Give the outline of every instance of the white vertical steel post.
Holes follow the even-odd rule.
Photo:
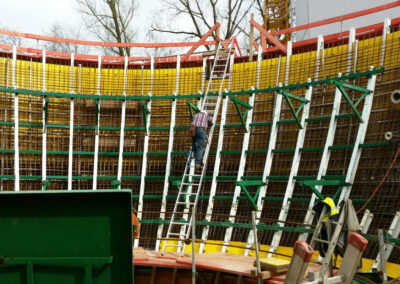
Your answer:
[[[94,154],[93,171],[93,185],[92,189],[95,190],[97,189],[97,185],[98,165],[98,159],[99,143],[100,113],[100,109],[101,103],[100,105],[101,100],[98,100],[98,106],[96,103],[96,117],[95,136]],[[101,93],[101,62],[102,58],[100,54],[98,57],[98,66],[97,93],[99,97]]]
[[[147,167],[147,157],[149,142],[149,128],[150,124],[151,114],[150,114],[146,123],[145,128],[145,133],[143,151],[142,167],[140,188],[139,193],[138,208],[138,212],[137,217],[139,221],[142,217],[143,203],[143,198],[145,187],[145,179]],[[152,96],[153,84],[154,60],[154,59],[153,55],[152,57],[151,55],[151,59],[150,82],[150,87],[149,94],[147,95]],[[150,98],[147,103],[147,107],[151,112],[151,107],[152,101]],[[137,247],[139,243],[139,238],[136,238],[134,242],[134,247]]]
[[[339,114],[342,95],[339,89],[336,87],[335,95],[332,110],[327,136],[321,160],[320,165],[317,176],[317,180],[321,180],[321,179],[326,173],[329,162],[330,154],[331,151],[330,148],[333,144],[335,134],[336,130],[337,122],[336,116]],[[303,223],[306,224],[312,224],[313,219],[315,214],[312,209],[316,198],[315,194],[311,194],[310,200],[305,219]],[[304,233],[299,236],[299,240],[306,241],[307,239],[308,233]],[[316,188],[320,193],[323,186],[316,186]],[[340,72],[338,76],[341,76]]]
[[[295,176],[297,175],[298,170],[300,163],[301,157],[301,153],[300,149],[304,147],[305,136],[307,128],[307,124],[306,119],[308,118],[310,107],[310,103],[308,103],[304,106],[301,120],[301,124],[304,127],[299,130],[291,169],[288,182],[285,193],[280,212],[278,219],[280,221],[286,221],[288,214],[290,203],[289,198],[291,198],[296,184]],[[272,253],[276,252],[280,242],[282,234],[282,230],[277,230],[279,231],[275,231],[271,245],[269,251],[268,257],[272,257]],[[311,101],[312,93],[312,86],[309,86],[306,91],[305,98],[306,100]],[[280,225],[286,225],[283,223],[277,223]],[[311,82],[310,78],[307,82]]]
[[[42,103],[42,182],[46,181],[47,177],[46,172],[47,174],[47,127],[46,122],[47,124],[47,118],[46,120],[48,113],[47,109],[48,107],[47,102],[47,98],[44,94],[43,96]],[[46,93],[46,50],[42,50],[42,91]]]
[[[117,174],[117,180],[121,183],[118,185],[118,189],[122,188],[121,187],[122,168],[123,162],[124,140],[125,125],[126,115],[126,105],[127,101],[123,99],[122,103],[121,122],[120,134],[119,149],[118,163]],[[129,57],[125,56],[124,65],[124,78],[123,95],[125,99],[127,95],[127,76],[128,58]]]
[[[360,123],[357,134],[356,139],[352,153],[345,180],[346,183],[350,184],[343,187],[341,193],[338,203],[339,205],[343,199],[344,200],[349,198],[357,170],[362,151],[362,147],[361,149],[359,145],[364,143],[366,134],[367,132],[368,124],[372,108],[376,78],[375,74],[368,79],[367,89],[373,92],[368,94],[367,94],[364,100],[362,115],[363,122]],[[371,66],[371,71],[373,68]]]
[[[381,61],[381,67],[385,66],[384,65],[385,54],[386,48],[386,44],[387,36],[390,32],[391,20],[389,17],[386,17],[384,21],[384,25],[382,39],[382,44]]]
[[[165,219],[166,206],[168,190],[169,186],[169,180],[171,165],[173,145],[174,143],[174,130],[176,118],[176,113],[177,99],[172,99],[170,127],[169,134],[168,150],[167,155],[166,167],[163,192],[161,204],[160,217],[161,221]],[[175,97],[179,91],[179,83],[180,61],[180,56],[177,56],[176,75],[175,94],[174,92]],[[164,224],[159,224],[157,232],[157,237],[155,250],[158,251],[160,247],[161,240],[164,226]]]
[[[395,215],[388,231],[388,235],[392,238],[398,238],[398,237],[400,233],[400,211],[398,211]],[[385,244],[383,251],[385,252],[384,258],[387,262],[393,249],[393,245],[391,244]],[[382,261],[381,253],[379,252],[371,268],[371,272],[373,268],[374,269],[379,269],[381,266],[381,259]]]
[[[13,110],[14,116],[14,176],[15,180],[14,185],[14,190],[19,192],[20,188],[20,180],[19,157],[19,102],[18,93],[13,93],[14,105],[14,112]],[[16,50],[16,46],[13,46],[13,50],[12,73],[12,87],[17,90],[16,79],[16,56],[17,58]]]
[[[367,209],[368,210],[365,210],[364,214],[361,221],[360,222],[360,230],[363,232],[361,233],[367,234],[369,228],[373,218],[374,214],[372,213]]]
[[[72,190],[72,179],[73,157],[73,149],[74,117],[74,98],[70,98],[70,114],[69,135],[69,146],[68,167],[68,184],[67,188],[68,190]],[[71,53],[71,57],[70,78],[70,93],[73,94],[74,92],[74,53]]]
[[[352,55],[353,45],[355,41],[355,29],[354,27],[350,27],[349,31],[348,48],[348,57],[347,62],[348,60],[347,69],[347,73],[350,73],[351,71]]]
[[[321,50],[323,53],[324,48],[324,39],[322,35],[318,35],[317,47],[316,62],[316,63],[315,80],[318,80],[319,78],[319,74],[321,63],[322,61],[323,63],[323,58],[322,60],[323,54],[321,55]]]
[[[215,159],[212,178],[210,191],[209,196],[209,201],[207,207],[205,219],[206,221],[210,222],[211,220],[214,204],[214,197],[216,193],[217,183],[217,177],[219,173],[221,158],[220,152],[221,152],[223,144],[224,132],[224,128],[226,121],[226,115],[228,107],[229,98],[225,95],[223,97],[221,113],[220,124],[218,139]],[[205,225],[202,232],[201,242],[199,248],[199,254],[202,254],[204,251],[206,243],[208,236],[209,229],[209,225]],[[234,55],[231,55],[230,60],[230,73],[232,70],[234,58]],[[231,75],[229,78],[229,89],[231,84]]]
[[[273,113],[272,122],[269,141],[267,147],[267,152],[264,169],[263,173],[262,180],[265,184],[261,187],[257,201],[257,206],[259,210],[256,213],[256,219],[260,218],[263,209],[264,201],[264,197],[266,196],[268,183],[268,177],[272,168],[273,154],[272,150],[275,149],[276,142],[278,129],[278,125],[277,124],[280,118],[281,109],[282,101],[282,96],[276,94],[275,108]],[[292,52],[292,46],[291,41],[288,41],[287,48],[287,53],[285,71],[285,78],[284,80],[286,86],[289,78],[290,60]],[[247,245],[249,247],[251,247],[254,240],[254,236],[252,236],[252,239],[248,238]],[[279,62],[277,76],[277,84],[279,79],[280,67],[280,59]],[[244,252],[248,254],[248,250]],[[280,83],[279,86],[283,86]]]
[[[246,164],[247,156],[246,152],[248,149],[251,130],[250,125],[252,123],[253,115],[253,108],[251,108],[248,113],[245,126],[248,131],[244,134],[239,165],[236,181],[240,181],[243,177]],[[235,188],[231,207],[230,212],[229,222],[235,222],[235,218],[237,211],[239,201],[238,198],[241,192],[241,186],[235,186]],[[222,253],[226,253],[227,248],[230,242],[233,231],[233,227],[228,227],[225,233],[224,242],[222,248]],[[259,80],[261,57],[261,52],[258,52],[256,78],[256,84],[255,88],[258,88],[259,84]],[[252,107],[254,106],[255,97],[255,93],[251,93],[249,100],[249,105]],[[254,86],[250,89],[254,90]]]

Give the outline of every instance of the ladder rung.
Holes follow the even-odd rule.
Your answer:
[[[194,183],[182,183],[182,185],[198,185],[200,184]]]
[[[330,244],[332,241],[330,241],[319,239],[315,239],[313,240],[318,242]]]
[[[184,202],[178,201],[175,203],[179,204],[190,205],[188,206],[193,205],[196,203],[190,202]]]
[[[181,223],[184,221],[179,222],[178,220],[178,222],[174,221],[169,222],[172,224],[181,225],[186,225],[190,224],[185,222],[189,222],[187,221],[184,222],[186,223]]]
[[[184,234],[178,233],[174,233],[170,232],[169,235],[180,236],[184,236]]]
[[[164,244],[164,246],[178,247],[182,247],[180,245],[166,244],[168,243]]]

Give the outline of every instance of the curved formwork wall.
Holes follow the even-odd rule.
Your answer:
[[[302,231],[298,227],[304,220],[312,193],[309,187],[300,184],[301,180],[317,180],[321,164],[327,168],[320,180],[337,180],[337,185],[325,184],[321,192],[326,196],[333,196],[341,186],[347,188],[357,210],[363,205],[382,179],[399,146],[397,139],[385,140],[385,132],[399,133],[399,107],[390,100],[392,91],[400,88],[400,31],[393,31],[384,39],[379,33],[361,36],[349,46],[346,40],[309,48],[295,49],[290,57],[266,53],[259,61],[247,62],[241,59],[232,66],[230,80],[225,80],[225,88],[235,93],[226,93],[249,104],[254,97],[254,105],[244,118],[243,124],[233,100],[227,96],[228,104],[225,122],[218,118],[217,124],[225,124],[215,132],[206,177],[198,208],[198,238],[203,241],[247,242],[249,237],[251,204],[236,181],[262,181],[261,192],[257,197],[258,183],[244,185],[259,206],[260,220],[265,226],[261,228],[259,241],[263,244],[270,244],[278,231],[283,231],[279,245],[291,247]],[[181,63],[139,62],[129,61],[125,72],[124,61],[67,59],[49,55],[34,55],[27,50],[17,51],[15,60],[11,51],[5,49],[0,52],[0,149],[1,161],[0,186],[2,191],[22,190],[40,190],[93,189],[93,176],[97,176],[95,188],[99,190],[118,187],[118,167],[121,162],[121,188],[133,190],[133,207],[140,209],[141,233],[137,245],[149,248],[160,248],[156,239],[164,236],[177,193],[174,181],[181,179],[190,143],[187,130],[190,123],[188,102],[196,104],[209,79],[202,62]],[[354,182],[346,185],[345,181],[362,123],[346,100],[342,96],[331,146],[327,144],[336,86],[325,79],[350,75],[346,83],[366,89],[370,76],[366,72],[372,67],[385,69],[383,74],[377,71],[375,92],[365,140],[358,147],[361,154]],[[396,163],[377,194],[367,206],[375,215],[369,232],[375,234],[376,228],[387,228],[399,209],[399,164]],[[303,98],[308,90],[302,84],[309,79],[320,82],[312,85],[308,117],[300,128],[287,101],[273,88],[280,83],[293,86],[287,92]],[[121,122],[124,95],[127,95],[123,147],[123,154],[120,156]],[[347,89],[348,97],[355,102],[362,95],[358,90]],[[378,250],[376,243],[371,242],[367,257],[375,258]],[[283,208],[287,210],[287,222],[276,225]],[[399,263],[399,250],[394,250],[389,261]],[[301,128],[304,134],[304,144],[299,146],[298,141]],[[298,155],[298,170],[293,169],[294,155]],[[361,114],[365,103],[362,99],[356,108]],[[322,158],[325,147],[331,155],[328,160]],[[292,99],[294,110],[301,105],[300,101]],[[19,165],[14,161],[16,148],[19,152]],[[160,215],[164,198],[166,216]],[[73,113],[73,134],[70,125],[71,113]],[[241,113],[245,113],[245,106],[240,106]],[[73,152],[70,157],[70,136]],[[14,127],[17,116],[19,128]],[[95,147],[98,136],[98,153]],[[306,106],[298,114],[299,119]],[[229,216],[234,208],[235,216]],[[172,108],[176,102],[176,113]],[[172,120],[174,129],[170,131]]]

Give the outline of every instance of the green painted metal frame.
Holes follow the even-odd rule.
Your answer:
[[[189,109],[190,117],[192,121],[193,117],[193,110],[196,113],[200,112],[200,110],[196,105],[191,102],[192,101],[187,100],[186,103],[188,105]]]
[[[261,180],[257,181],[255,180],[251,180],[249,181],[237,181],[235,184],[236,186],[240,186],[246,196],[248,201],[250,202],[253,207],[255,211],[258,211],[258,206],[256,205],[256,201],[257,199],[262,186],[266,184]],[[246,186],[258,186],[256,193],[252,197],[251,195],[247,189]]]
[[[253,108],[252,106],[245,102],[231,95],[230,94],[229,98],[235,105],[237,112],[241,122],[241,126],[244,128],[245,132],[249,132],[248,131],[245,125],[245,119],[249,110]],[[238,106],[244,106],[246,109],[244,113],[242,113],[240,107]],[[252,96],[251,92],[249,95]]]
[[[300,128],[303,128],[303,124],[302,126],[299,116],[299,114],[303,107],[309,102],[308,100],[304,98],[290,93],[284,90],[281,90],[277,93],[283,95],[296,121]],[[297,111],[295,110],[293,105],[290,99],[294,99],[301,102],[301,104],[298,108]]]
[[[103,100],[125,100],[140,101],[144,100],[189,99],[195,98],[199,99],[204,97],[204,94],[195,94],[177,95],[173,94],[169,95],[152,96],[134,95],[127,96],[117,95],[108,95],[88,94],[74,93],[52,92],[46,91],[46,92],[26,89],[4,88],[0,88],[0,92],[14,93],[19,94],[28,94],[38,96],[44,96],[62,98],[98,99]],[[283,86],[270,87],[261,89],[253,89],[238,91],[231,91],[226,93],[226,95],[234,95],[232,96],[241,95],[256,94],[270,92],[278,92],[281,90],[292,90],[300,88],[307,88],[308,86],[312,86],[324,84],[335,84],[334,82],[357,79],[363,77],[367,77],[376,74],[383,74],[385,70],[382,66],[380,69],[375,68],[362,72],[349,73],[348,75],[320,80],[294,84],[290,84]],[[218,96],[218,93],[210,93],[206,96]]]
[[[340,81],[335,80],[331,80],[331,83],[336,85],[354,113],[358,118],[360,122],[364,122],[361,116],[361,115],[357,109],[357,107],[362,100],[369,94],[373,92],[372,90],[369,90],[365,88],[353,85]],[[357,91],[362,92],[362,94],[355,103],[350,99],[345,89],[343,88],[346,88]]]
[[[297,183],[301,186],[305,186],[309,187],[316,196],[321,200],[325,199],[325,197],[317,190],[315,186],[339,186],[337,191],[335,193],[331,199],[336,200],[341,191],[343,186],[352,185],[341,180],[303,180],[305,181],[300,181]]]

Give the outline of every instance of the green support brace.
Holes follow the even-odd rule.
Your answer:
[[[187,104],[189,108],[190,115],[191,121],[193,118],[193,110],[196,113],[200,112],[200,109],[198,107],[188,100],[187,99],[186,104]]]
[[[247,114],[250,109],[252,109],[252,106],[245,102],[233,96],[229,96],[229,99],[234,103],[242,125],[245,130],[246,133],[247,131],[247,129],[245,125],[245,119]],[[239,105],[242,106],[244,106],[246,109],[244,113],[241,112]],[[251,93],[250,95],[252,95]]]
[[[369,90],[365,88],[353,85],[340,81],[335,80],[331,80],[331,83],[336,85],[347,102],[352,110],[361,122],[364,122],[361,116],[361,115],[357,109],[357,107],[362,100],[369,94],[373,92],[372,90]],[[355,91],[362,92],[362,94],[355,103],[350,99],[347,93],[344,88],[350,89]]]
[[[144,125],[146,134],[148,133],[147,124],[148,118],[151,112],[150,111],[146,104],[143,102],[141,102],[143,117]]]
[[[325,198],[316,188],[315,186],[338,186],[338,189],[334,195],[332,199],[335,200],[341,191],[343,186],[352,185],[341,180],[303,180],[305,181],[300,181],[297,183],[301,186],[308,186],[316,195],[320,200],[324,200]]]
[[[241,187],[245,194],[247,198],[248,199],[255,210],[256,211],[258,211],[258,206],[256,205],[256,201],[261,188],[261,187],[266,184],[260,180],[261,181],[252,180],[254,181],[239,181],[234,185],[237,185]],[[246,187],[247,186],[258,186],[257,190],[254,196],[251,196]]]
[[[43,181],[42,182],[42,190],[44,191],[48,190],[47,189],[50,185],[50,181],[46,180],[45,180]]]
[[[110,185],[115,189],[120,189],[121,181],[117,180],[114,180],[110,182]]]
[[[308,100],[304,98],[290,93],[284,90],[281,90],[277,93],[283,95],[296,121],[300,128],[303,128],[303,124],[302,126],[299,116],[299,114],[301,110],[305,105],[306,104],[310,102]],[[290,99],[294,99],[301,102],[301,104],[298,108],[297,111],[295,110],[293,105]]]

